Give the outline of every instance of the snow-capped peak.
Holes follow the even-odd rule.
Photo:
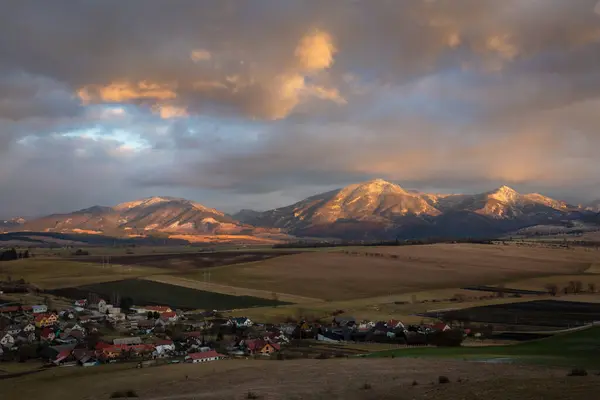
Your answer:
[[[502,202],[509,203],[516,201],[521,195],[513,189],[505,185],[504,185],[491,192],[489,192],[488,196]]]
[[[172,200],[168,198],[155,196],[156,197],[152,197],[134,201],[122,203],[114,207],[117,210],[123,210],[130,209],[141,206],[147,207],[158,203],[167,202]]]
[[[356,190],[360,190],[361,192],[365,192],[369,194],[378,194],[386,192],[393,193],[408,193],[398,185],[389,182],[378,178],[357,185]]]

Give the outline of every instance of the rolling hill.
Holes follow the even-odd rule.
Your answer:
[[[185,199],[168,197],[153,197],[120,204],[113,207],[106,207],[96,206],[65,214],[55,214],[29,221],[19,226],[19,230],[58,232],[69,232],[95,234],[126,234],[131,236],[144,235],[149,232],[162,232],[172,234],[238,234],[251,232],[253,227],[242,224],[219,211]]]

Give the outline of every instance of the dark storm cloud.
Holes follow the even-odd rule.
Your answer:
[[[264,209],[315,191],[374,177],[388,178],[413,187],[476,191],[504,182],[528,190],[544,189],[553,193],[600,197],[598,178],[600,162],[594,151],[599,144],[600,74],[600,15],[594,12],[597,0],[460,0],[350,1],[341,0],[255,1],[132,0],[126,1],[24,0],[3,3],[0,27],[0,185],[11,194],[1,199],[0,207],[14,212],[98,203],[106,204],[147,194],[181,193],[204,196],[231,206],[233,191],[240,206],[262,204]],[[214,118],[221,129],[213,129],[202,118]]]

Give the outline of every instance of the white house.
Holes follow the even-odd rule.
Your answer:
[[[171,352],[175,351],[175,345],[171,342],[172,343],[159,344],[155,346],[155,350],[153,354],[154,356],[158,357],[162,357],[166,356]]]
[[[11,348],[14,346],[15,340],[13,336],[7,333],[0,339],[0,345],[2,345],[2,346],[10,349]]]
[[[197,363],[201,363],[219,360],[225,357],[224,355],[218,353],[214,350],[204,352],[192,353],[185,357],[186,362]]]
[[[108,305],[106,301],[102,299],[98,301],[98,311],[103,314],[105,314],[108,308]]]
[[[23,333],[24,332],[30,333],[35,332],[35,325],[28,323],[22,329]]]
[[[47,305],[33,305],[32,308],[32,313],[34,314],[45,313],[49,310],[48,309]]]
[[[234,325],[237,327],[249,327],[253,325],[253,321],[246,317],[235,317],[237,318],[232,318],[229,322],[228,320],[228,325]]]

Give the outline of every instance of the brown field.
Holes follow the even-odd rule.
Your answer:
[[[233,264],[252,262],[297,253],[297,251],[289,250],[286,252],[271,252],[251,250],[243,251],[198,252],[155,254],[142,254],[120,255],[110,256],[110,263],[131,266],[139,266],[161,268],[165,269],[162,273],[168,273],[167,269],[175,273],[190,272],[200,269]],[[101,263],[107,257],[95,255],[86,256],[72,257],[70,260],[84,262]]]
[[[287,293],[328,300],[341,300],[372,297],[481,284],[493,284],[505,281],[550,275],[582,273],[600,259],[600,252],[568,249],[557,249],[493,245],[455,244],[438,244],[434,245],[387,247],[361,247],[335,251],[297,254],[256,262],[211,269],[211,280],[220,284]]]
[[[14,280],[22,279],[37,286],[42,289],[52,289],[97,283],[141,277],[164,272],[164,270],[153,268],[134,266],[112,265],[108,267],[93,263],[77,262],[59,259],[51,259],[32,258],[0,263],[0,279],[5,279],[9,276]]]
[[[153,275],[144,279],[193,289],[238,296],[249,296],[270,299],[276,298],[280,301],[294,303],[310,303],[319,302],[323,300],[282,293],[274,292],[230,286],[220,284],[210,283],[178,276],[164,275]]]
[[[596,376],[567,378],[565,370],[457,361],[439,361],[416,359],[354,359],[265,361],[245,360],[228,360],[202,364],[171,365],[138,369],[132,364],[120,364],[89,368],[57,368],[39,373],[0,381],[0,391],[3,399],[10,400],[39,397],[40,392],[45,400],[90,399],[107,399],[116,391],[134,390],[142,399],[150,400],[235,399],[255,398],[248,396],[249,391],[261,399],[431,399],[564,399],[594,398],[600,388],[600,377]],[[443,385],[437,383],[439,375],[448,376],[450,383]]]

